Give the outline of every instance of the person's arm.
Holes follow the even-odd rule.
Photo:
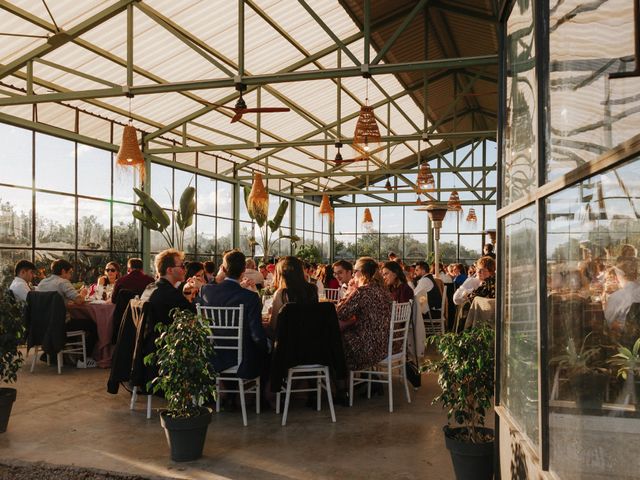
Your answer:
[[[469,294],[475,290],[479,286],[481,282],[480,280],[474,277],[469,277],[454,293],[453,298],[454,304],[459,305],[464,304],[468,300]]]
[[[65,281],[60,284],[60,288],[65,299],[67,299],[76,304],[84,304],[84,293],[86,293],[86,289],[83,287],[79,293],[69,281]]]
[[[418,282],[414,291],[414,298],[416,301],[421,313],[424,314],[429,310],[428,299],[428,293],[434,286],[433,282],[427,277],[422,277]]]

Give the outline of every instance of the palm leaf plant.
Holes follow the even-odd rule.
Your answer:
[[[614,355],[608,360],[608,364],[617,369],[617,375],[625,380],[631,375],[640,377],[640,338],[638,338],[631,349],[621,346],[618,347],[618,353]]]

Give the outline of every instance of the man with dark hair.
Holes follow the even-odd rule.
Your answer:
[[[130,258],[127,263],[127,274],[118,279],[115,284],[113,292],[110,300],[115,304],[117,300],[118,293],[123,289],[132,291],[136,295],[142,295],[146,287],[150,284],[154,282],[153,278],[143,272],[143,261],[139,258]]]
[[[258,294],[241,286],[240,280],[245,270],[246,260],[245,256],[242,252],[235,250],[225,254],[222,266],[225,277],[219,284],[207,284],[201,290],[200,303],[206,306],[225,307],[231,307],[244,306],[243,347],[243,357],[237,373],[239,378],[252,379],[265,374],[268,368],[268,354],[270,350],[270,345],[263,327],[261,315],[262,307]],[[216,371],[222,371],[236,364],[236,353],[228,350],[219,350],[212,362]]]
[[[215,283],[216,271],[216,266],[214,262],[209,260],[210,261],[205,261],[203,265],[204,267],[205,278],[207,281],[207,283]]]
[[[435,282],[433,276],[429,273],[430,269],[429,264],[424,261],[419,261],[415,263],[414,290],[414,297],[421,312],[424,316],[429,313],[429,311],[440,307],[442,300],[441,294],[439,289],[435,288]]]
[[[152,313],[154,323],[170,324],[172,320],[169,314],[173,308],[187,309],[195,312],[195,306],[192,302],[194,296],[203,284],[197,277],[192,277],[185,282],[185,276],[186,270],[184,262],[184,253],[175,249],[167,249],[157,254],[155,260],[156,271],[160,277],[154,284],[148,284],[140,299],[150,301]],[[184,283],[183,290],[179,291],[177,286]]]
[[[333,269],[334,276],[340,284],[340,288],[339,297],[342,298],[346,295],[348,288],[353,276],[353,265],[349,262],[343,259],[341,259],[333,263],[332,267]]]
[[[35,274],[36,267],[33,263],[27,260],[19,260],[15,266],[15,276],[9,288],[16,300],[26,303],[27,295],[32,288],[30,284],[32,281]]]
[[[487,256],[493,258],[495,260],[496,256],[494,252],[494,245],[490,243],[488,243],[483,246],[483,256]]]

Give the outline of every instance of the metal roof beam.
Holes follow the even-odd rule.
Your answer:
[[[43,56],[55,50],[104,22],[124,11],[131,2],[140,0],[119,0],[119,1],[81,22],[67,31],[54,29],[54,34],[47,38],[46,42],[30,51],[6,65],[0,68],[0,79],[12,74],[25,66],[30,61]],[[0,8],[10,11],[8,7],[10,6],[7,1],[3,0],[0,3]]]
[[[430,7],[467,17],[481,22],[494,24],[498,24],[498,18],[495,16],[489,15],[463,7],[459,5],[450,5],[438,0],[434,0],[430,2]]]
[[[394,32],[391,37],[387,40],[374,59],[373,58],[372,64],[378,64],[381,59],[385,56],[388,51],[395,42],[400,35],[404,32],[409,25],[415,18],[418,12],[421,11],[429,0],[420,0],[415,6],[411,12],[407,15],[402,23]]]
[[[225,88],[233,87],[235,83],[234,79],[216,79],[133,86],[127,90],[126,86],[119,88],[98,89],[84,91],[36,95],[26,95],[18,98],[0,99],[0,106],[79,100],[90,98],[103,98],[123,96],[129,93],[136,95],[143,95],[165,93],[176,93],[206,89]],[[372,75],[447,68],[462,68],[468,66],[491,65],[497,63],[497,55],[485,55],[483,56],[451,58],[393,64],[371,65],[370,70]],[[357,67],[343,67],[323,70],[288,72],[288,73],[262,74],[242,77],[242,83],[249,85],[262,85],[276,83],[283,83],[362,76],[362,71]]]
[[[327,194],[329,196],[333,196],[369,194],[389,195],[391,193],[385,189],[376,190],[356,189],[349,190],[337,190],[311,191],[311,190],[292,193],[295,196],[314,196],[323,194]],[[461,188],[457,187],[455,188],[438,188],[433,192],[429,192],[427,193],[447,192],[451,192],[455,190],[459,192],[475,192],[475,189],[471,188]],[[416,194],[415,189],[396,189],[390,192],[396,194],[409,193]],[[492,192],[497,189],[493,187],[485,189],[485,192]],[[478,201],[483,199],[478,196]]]

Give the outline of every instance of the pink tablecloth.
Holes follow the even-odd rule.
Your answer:
[[[113,316],[115,305],[111,303],[87,303],[80,305],[70,305],[69,311],[71,318],[89,318],[97,324],[98,338],[93,354],[93,357],[100,368],[110,368],[113,349],[113,345],[111,344],[113,328]]]

